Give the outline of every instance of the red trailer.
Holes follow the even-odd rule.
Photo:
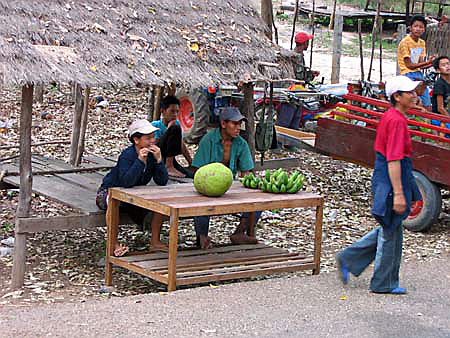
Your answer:
[[[418,203],[404,223],[405,227],[413,231],[424,231],[430,228],[437,220],[441,211],[442,203],[441,188],[450,190],[450,138],[446,138],[446,133],[450,137],[450,129],[430,124],[419,120],[438,120],[445,123],[450,123],[450,118],[445,116],[422,112],[417,110],[410,110],[408,114],[408,123],[413,140],[413,164],[415,177],[423,196],[423,203]],[[315,148],[329,156],[373,168],[375,156],[373,148],[376,134],[376,128],[383,113],[390,106],[388,102],[352,94],[346,94],[347,104],[337,104],[338,108],[333,112],[334,118],[320,118],[318,122],[318,128],[316,133]]]

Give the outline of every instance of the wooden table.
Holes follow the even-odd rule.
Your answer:
[[[110,200],[107,212],[107,242],[105,283],[112,286],[112,266],[116,265],[149,277],[167,285],[169,291],[175,291],[177,286],[214,281],[240,278],[310,269],[317,275],[320,271],[320,262],[322,231],[323,197],[312,193],[302,192],[294,194],[272,194],[246,188],[237,181],[223,197],[206,197],[196,192],[192,183],[176,184],[162,187],[158,186],[143,186],[131,188],[110,188]],[[251,212],[251,219],[254,219],[254,211],[266,210],[299,207],[316,207],[314,246],[313,257],[306,257],[280,249],[261,244],[253,245],[238,245],[217,247],[209,250],[185,250],[178,252],[178,226],[180,217],[186,217]],[[118,234],[119,212],[119,201],[127,202],[170,217],[169,253],[132,253],[123,257],[114,257],[113,253]]]

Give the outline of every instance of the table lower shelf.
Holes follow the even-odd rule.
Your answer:
[[[208,282],[250,277],[285,272],[314,269],[315,265],[312,257],[307,257],[278,248],[268,246],[264,244],[255,245],[233,245],[217,247],[209,250],[178,250],[176,283],[178,286]],[[109,259],[112,264],[125,268],[168,285],[168,253],[133,253],[123,257],[110,257]]]

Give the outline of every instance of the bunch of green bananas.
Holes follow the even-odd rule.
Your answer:
[[[289,176],[287,172],[281,168],[274,171],[266,170],[264,177],[262,178],[255,177],[252,173],[248,175],[241,179],[241,181],[245,187],[262,190],[263,192],[278,193],[295,193],[302,189],[303,187],[305,176],[296,171]]]
[[[251,173],[240,179],[241,182],[245,187],[253,189],[259,189],[260,187],[261,179],[257,177],[252,173]]]

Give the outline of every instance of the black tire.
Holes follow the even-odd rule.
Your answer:
[[[413,172],[413,173],[423,198],[423,206],[421,211],[413,218],[406,218],[403,223],[404,227],[411,231],[417,232],[421,231],[423,232],[429,230],[433,224],[437,222],[442,208],[442,198],[440,190],[438,186],[428,180],[426,176],[416,171]]]
[[[194,116],[194,121],[192,127],[189,131],[185,132],[183,136],[186,143],[194,144],[199,143],[201,139],[207,132],[210,113],[209,103],[206,95],[202,89],[194,89],[189,92],[181,92],[176,95],[180,98],[184,96],[188,97],[192,105]]]

